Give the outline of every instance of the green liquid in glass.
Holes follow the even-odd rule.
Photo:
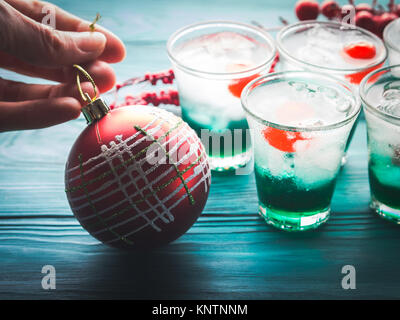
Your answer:
[[[182,118],[198,135],[206,147],[209,156],[215,158],[234,157],[249,151],[251,144],[248,128],[247,120],[243,119],[236,121],[231,121],[223,128],[217,125],[213,126],[212,122],[218,123],[218,119],[213,119],[216,121],[210,121],[210,125],[200,124],[192,118],[186,108],[183,105],[182,110]],[[209,135],[202,134],[201,129],[209,130]],[[213,146],[213,140],[220,142],[217,147]],[[235,133],[235,130],[240,130]]]
[[[393,164],[391,157],[386,157],[375,155],[371,155],[369,163],[369,177],[371,192],[375,199],[388,206],[396,209],[400,209],[400,166]],[[390,184],[383,182],[385,181],[390,181]]]
[[[255,165],[255,173],[258,196],[262,205],[273,210],[281,211],[290,216],[297,217],[312,215],[318,212],[326,210],[329,208],[335,185],[336,179],[333,179],[322,184],[315,188],[307,188],[299,186],[294,177],[274,178],[265,170]]]

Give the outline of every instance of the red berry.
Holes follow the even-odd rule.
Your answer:
[[[395,14],[390,12],[386,12],[379,16],[376,16],[375,21],[377,25],[376,26],[377,30],[377,34],[381,37],[383,36],[383,32],[385,28],[389,23],[398,18],[399,17]]]
[[[325,0],[321,5],[321,13],[326,17],[330,19],[337,17],[340,13],[341,9],[337,2],[332,0]]]
[[[376,49],[374,45],[365,41],[360,41],[360,42],[348,45],[343,48],[344,52],[349,56],[355,59],[371,59],[375,57],[376,53]]]
[[[169,94],[172,99],[177,99],[178,97],[178,92],[173,90],[169,90],[168,94]]]
[[[299,1],[298,1],[295,7],[295,12],[298,19],[302,21],[305,20],[313,20],[317,18],[319,14],[319,5],[317,1],[313,0],[301,0]]]
[[[377,28],[375,23],[373,14],[367,11],[360,11],[356,14],[355,19],[355,23],[357,26],[365,29],[372,32],[376,32]]]
[[[165,84],[168,84],[169,82],[169,78],[165,76],[165,77],[162,78],[162,82]]]
[[[370,13],[373,13],[373,9],[370,4],[365,3],[361,3],[357,5],[356,5],[355,9],[357,13],[362,11],[366,11]]]
[[[146,93],[142,93],[140,96],[141,99],[147,101],[151,100],[150,99],[150,93],[144,92]]]

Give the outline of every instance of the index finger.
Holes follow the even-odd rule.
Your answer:
[[[82,19],[60,8],[53,4],[47,2],[39,1],[4,0],[23,14],[38,22],[42,22],[43,18],[50,12],[55,12],[55,19],[56,29],[62,31],[71,31],[75,32],[90,31],[90,26],[91,22]],[[125,47],[123,43],[118,37],[108,30],[96,24],[96,31],[103,33],[106,37],[107,40],[105,49],[98,59],[111,63],[119,62],[123,60],[126,54]]]

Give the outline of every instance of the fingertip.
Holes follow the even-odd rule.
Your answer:
[[[104,93],[113,88],[116,82],[116,76],[114,71],[111,66],[107,63],[99,60],[89,66],[88,67],[88,71],[92,76],[98,88],[100,93]]]
[[[120,62],[126,57],[126,50],[125,46],[123,42],[120,38],[110,31],[99,25],[96,25],[95,27],[96,32],[101,33],[105,36],[106,42],[104,50],[99,57],[99,59],[105,62],[111,63],[115,63]],[[89,22],[82,22],[77,30],[82,32],[87,31],[89,26]]]
[[[99,32],[80,32],[78,33],[74,32],[70,32],[71,37],[73,37],[76,42],[79,49],[86,53],[90,53],[92,55],[98,56],[102,54],[106,46],[107,40],[106,36]]]
[[[79,101],[76,99],[72,97],[63,97],[61,98],[57,98],[55,102],[54,100],[54,105],[57,105],[61,116],[60,121],[63,122],[75,119],[79,117],[81,113],[81,109],[82,107]]]
[[[125,46],[121,40],[118,37],[114,36],[111,38],[110,36],[107,40],[107,43],[105,48],[103,52],[99,57],[99,59],[109,63],[116,63],[120,62],[124,60],[126,56],[126,50]]]
[[[91,98],[95,97],[96,94],[97,92],[97,95],[100,91],[98,87],[96,85],[96,92],[95,91],[93,86],[91,82],[84,82],[82,83],[81,84],[81,88],[83,92],[88,94]],[[87,102],[84,102],[82,98],[76,84],[75,89],[75,93],[74,97],[80,98],[79,100],[83,106],[87,104]]]

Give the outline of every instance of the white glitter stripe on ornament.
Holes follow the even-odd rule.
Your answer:
[[[116,203],[111,206],[96,213],[81,219],[82,222],[87,220],[98,216],[102,216],[105,213],[112,210],[117,207],[125,203],[127,199],[125,199],[121,201]],[[151,183],[151,187],[152,186],[157,183],[163,178],[169,174],[170,172],[175,170],[172,166],[170,169],[166,171],[157,178]],[[193,154],[199,156],[196,151],[197,150],[190,149],[191,153],[189,153],[183,157],[182,156],[181,162],[186,161],[185,157],[186,158],[190,158]],[[134,198],[140,194],[137,190],[130,198]],[[148,214],[147,213],[151,212],[150,208],[144,213]],[[201,151],[203,152],[203,157],[207,157],[204,151]],[[206,184],[205,189],[207,192],[207,186]],[[166,200],[167,202],[170,198],[170,197]],[[177,176],[176,179],[178,179]],[[183,183],[182,186],[183,188]]]
[[[165,206],[162,207],[163,211],[161,214],[157,209],[157,208],[153,206],[151,202],[146,198],[145,202],[149,207],[153,209],[157,216],[159,216],[163,222],[167,223],[174,220],[173,216]],[[136,190],[140,190],[140,194],[142,198],[144,198],[143,191],[138,186],[132,174],[133,170],[129,170],[131,169],[125,164],[124,165],[131,181],[134,181],[134,183]],[[148,185],[148,180],[143,171],[142,167],[138,165],[137,161],[133,161],[133,166],[139,174],[139,176],[143,177],[146,185]],[[121,142],[120,144],[123,150],[128,154],[129,158],[134,157],[131,151],[126,144],[122,141],[122,137],[116,137],[117,140]],[[155,193],[155,198],[158,203],[159,201],[158,196]],[[120,161],[125,162],[121,154]],[[154,193],[152,188],[150,188],[150,192]],[[167,215],[168,219],[164,216]],[[125,196],[128,198],[130,196]]]
[[[111,161],[110,162],[110,157],[114,152],[122,159],[122,163],[124,163],[123,157],[121,152],[117,152],[120,150],[115,150],[116,143],[112,140],[110,143],[111,148],[108,149],[104,144],[101,148],[102,152],[102,153],[106,162],[107,162],[110,167],[110,168],[113,173],[119,187],[119,191],[123,193],[125,197],[128,201],[130,206],[135,210],[139,212],[141,212],[140,211],[129,196],[128,192],[126,190],[121,179],[122,175],[118,175],[116,169],[113,164],[111,159]],[[142,216],[147,222],[147,224],[152,226],[156,231],[160,232],[162,230],[152,222],[146,215],[142,215]],[[94,204],[93,199],[92,199],[91,203]],[[116,136],[116,140],[118,140],[118,136]],[[111,230],[111,228],[107,228],[107,230]],[[99,215],[98,211],[96,215]]]
[[[103,185],[103,187],[97,189],[89,193],[89,196],[94,196],[95,194],[100,192],[106,189],[111,185],[117,182],[114,180],[112,181],[108,181],[107,185]],[[86,196],[84,195],[82,196],[70,197],[70,201],[75,202],[73,201],[85,200]],[[154,166],[149,169],[146,173],[147,174],[151,173],[153,171],[157,168],[159,164],[157,162],[157,166]],[[137,161],[140,165],[144,164],[147,160],[146,156],[145,158],[141,159]],[[181,133],[177,132],[175,136],[174,136],[169,139],[175,139]],[[169,142],[170,141],[165,141],[162,145],[165,147]],[[148,139],[148,137],[144,137],[138,140],[142,141]],[[95,166],[102,166],[106,164],[106,162],[102,162],[101,164]],[[133,144],[128,147],[132,148],[136,146],[135,142],[134,144]],[[113,160],[117,157],[115,156],[111,156],[112,160]],[[140,180],[141,177],[137,177],[136,181]],[[86,174],[90,171],[94,171],[92,170],[87,170],[89,171],[84,173]],[[68,180],[70,182],[75,179],[72,179]],[[78,211],[81,208],[77,207]],[[99,158],[99,155],[95,157]],[[172,170],[175,168],[169,168]],[[117,190],[112,193],[119,191]],[[127,140],[130,139],[129,137]],[[193,134],[195,134],[194,131]]]
[[[156,113],[152,110],[149,111],[149,109],[141,105],[140,110],[138,108],[136,111],[144,113],[149,114],[155,115],[154,119],[146,125],[143,129],[146,130],[155,122],[161,119],[162,121],[159,125],[163,125],[167,121],[171,120],[172,123],[176,122],[176,116],[162,109],[158,109]],[[83,168],[88,165],[102,157],[101,153],[98,155],[89,159],[82,164]],[[67,170],[66,172],[69,173],[73,172],[75,170],[80,171],[80,165],[78,165]],[[138,132],[137,132],[129,138],[128,137],[129,141],[136,138],[136,137],[142,133]],[[88,174],[93,171],[94,167],[93,168],[87,171],[86,174]],[[157,129],[159,130],[161,127]],[[71,180],[74,181],[75,179]],[[137,143],[134,144],[137,145]],[[160,116],[162,115],[163,117]]]
[[[206,175],[203,176],[190,190],[190,192],[194,191],[200,184],[204,182],[206,184],[207,184],[208,176],[210,175],[210,171],[208,170]],[[148,226],[150,224],[146,224],[126,234],[122,235],[125,238],[130,236],[138,232]],[[189,196],[186,192],[185,194],[170,207],[170,211],[171,210],[187,197]],[[104,243],[109,244],[114,242],[120,240],[120,238],[115,238]],[[121,225],[122,224],[118,224],[113,226],[109,227],[109,229],[114,229],[115,228]],[[127,223],[134,219],[131,218],[126,220],[125,220],[123,224]],[[202,167],[207,163],[206,161],[202,161]],[[203,169],[197,171],[196,177],[199,173],[203,170]],[[154,221],[158,219],[158,217],[155,218],[151,220]],[[97,232],[92,235],[98,234],[100,232]],[[180,190],[184,187],[183,186],[182,184]],[[185,181],[189,181],[189,177],[188,179]],[[107,230],[106,228],[103,232]],[[190,176],[193,177],[194,175]]]
[[[147,205],[155,211],[158,217],[159,216],[166,223],[174,221],[174,217],[173,215],[167,207],[162,203],[162,207],[163,213],[161,214],[157,209],[157,205],[155,208],[152,204],[147,198],[145,201]],[[154,190],[143,169],[137,162],[134,162],[134,166],[135,166],[137,171],[140,175],[144,177],[144,181],[146,186],[150,186],[148,188],[153,195],[154,193],[154,197],[159,204],[161,202],[158,196]],[[130,157],[134,156],[133,155],[130,149],[126,148],[127,152]],[[130,171],[130,177],[133,182],[135,180],[131,173],[133,171]],[[135,187],[138,191],[140,189],[135,181]],[[141,197],[143,198],[144,197],[143,190],[141,190]],[[167,215],[168,219],[164,217]]]
[[[109,193],[101,197],[94,199],[91,197],[107,188],[103,187],[101,187],[96,190],[87,194],[92,198],[92,203],[94,204],[120,191],[118,188]],[[176,169],[174,167],[170,167],[169,169],[165,171],[154,180],[152,182],[151,187],[173,171]],[[197,155],[196,151],[191,148],[187,154],[179,160],[177,164],[178,166],[185,162],[188,159],[195,154]],[[187,138],[193,136],[183,136],[175,146],[174,151],[175,151],[185,142]],[[126,200],[121,201],[116,203],[110,208],[105,209],[98,212],[98,214],[102,214],[105,212],[117,207]],[[73,210],[79,211],[91,205],[86,203],[79,206],[73,207]],[[161,164],[157,163],[144,173],[147,175],[156,169],[159,165]],[[139,165],[142,165],[148,159],[144,158],[139,161]],[[82,221],[89,219],[97,215],[93,213],[93,215],[86,217]],[[135,183],[141,179],[143,179],[143,177],[139,175],[138,178],[134,179]],[[131,196],[131,198],[138,196],[140,192],[138,191]],[[121,178],[125,177],[129,173],[122,173]],[[124,186],[127,187],[133,183],[130,181]],[[116,179],[114,179],[111,184],[116,183]],[[83,199],[87,198],[85,195]],[[71,199],[73,203],[74,199]],[[178,132],[176,136],[179,134]],[[109,183],[107,187],[110,185]],[[165,142],[168,143],[168,141]]]
[[[87,231],[103,243],[108,243],[115,247],[128,248],[133,246],[153,247],[168,243],[182,235],[196,220],[204,208],[210,188],[211,173],[204,147],[194,131],[178,117],[170,113],[155,108],[145,107],[140,111],[135,107],[112,110],[108,116],[101,119],[93,126],[88,126],[76,141],[69,154],[66,171],[73,165],[76,169],[66,172],[66,191],[68,200],[76,217]],[[83,209],[73,210],[80,207]]]
[[[94,162],[103,158],[103,156],[101,152],[100,154],[96,156],[91,158],[82,164],[83,169],[87,166],[91,165]],[[98,164],[89,169],[90,170],[85,171],[85,174],[89,174],[105,164],[105,162],[102,162]],[[142,137],[142,138],[138,140],[128,147],[132,148],[139,144],[147,139],[147,137]],[[130,141],[135,139],[137,136],[141,134],[139,131],[133,135],[128,138],[127,137],[126,143],[130,142]],[[78,165],[66,171],[67,174],[74,172],[72,171],[80,170],[80,166]],[[162,127],[166,122],[167,121],[161,121],[158,126],[154,128],[152,128],[152,130],[156,130],[154,129],[160,130]],[[70,183],[79,179],[80,177],[78,174],[77,176],[69,179],[69,183]],[[147,128],[153,123],[157,120],[160,120],[158,119],[154,119],[145,127]],[[116,155],[113,157],[115,158],[118,156]]]
[[[207,169],[207,173],[204,177],[211,177],[210,171],[207,165],[206,157],[207,156],[203,155],[196,167],[195,165],[193,168],[194,169],[194,173],[184,181],[189,182],[195,178],[201,173],[203,169],[197,169],[201,166],[203,168],[205,165]],[[105,231],[110,230],[125,224],[151,212],[153,212],[149,209],[146,210],[130,218],[115,225],[111,226],[106,226],[108,227],[101,230],[96,231],[93,235],[96,235]],[[165,198],[163,200],[164,204],[172,198],[184,188],[184,184],[180,184],[174,191]],[[187,193],[186,193],[176,202],[179,203],[187,196]],[[175,202],[170,208],[169,206],[169,210],[177,205]],[[108,222],[108,219],[103,220]],[[205,183],[206,185],[206,180]]]
[[[161,130],[163,125],[170,122],[176,123],[176,116],[175,118],[170,114],[164,110],[160,109],[160,114],[152,112],[150,113],[157,116],[142,129],[147,130],[153,135],[159,130]],[[83,170],[87,166],[100,159],[104,157],[100,154],[94,157],[93,157],[86,161],[82,164]],[[100,167],[105,164],[104,162],[96,165],[85,172],[85,174],[89,174]],[[148,138],[145,136],[140,139],[129,146],[131,149]],[[125,140],[127,144],[128,143],[142,133],[139,131],[133,135],[129,137]],[[80,171],[80,165],[67,169],[66,173],[68,174],[76,170]],[[148,129],[152,124],[159,120],[161,120],[156,127]],[[68,179],[69,183],[70,183],[80,178],[79,176]],[[113,159],[118,156],[114,154]],[[161,114],[165,117],[160,117]],[[143,107],[140,108],[144,109]],[[144,112],[143,110],[140,111]]]

